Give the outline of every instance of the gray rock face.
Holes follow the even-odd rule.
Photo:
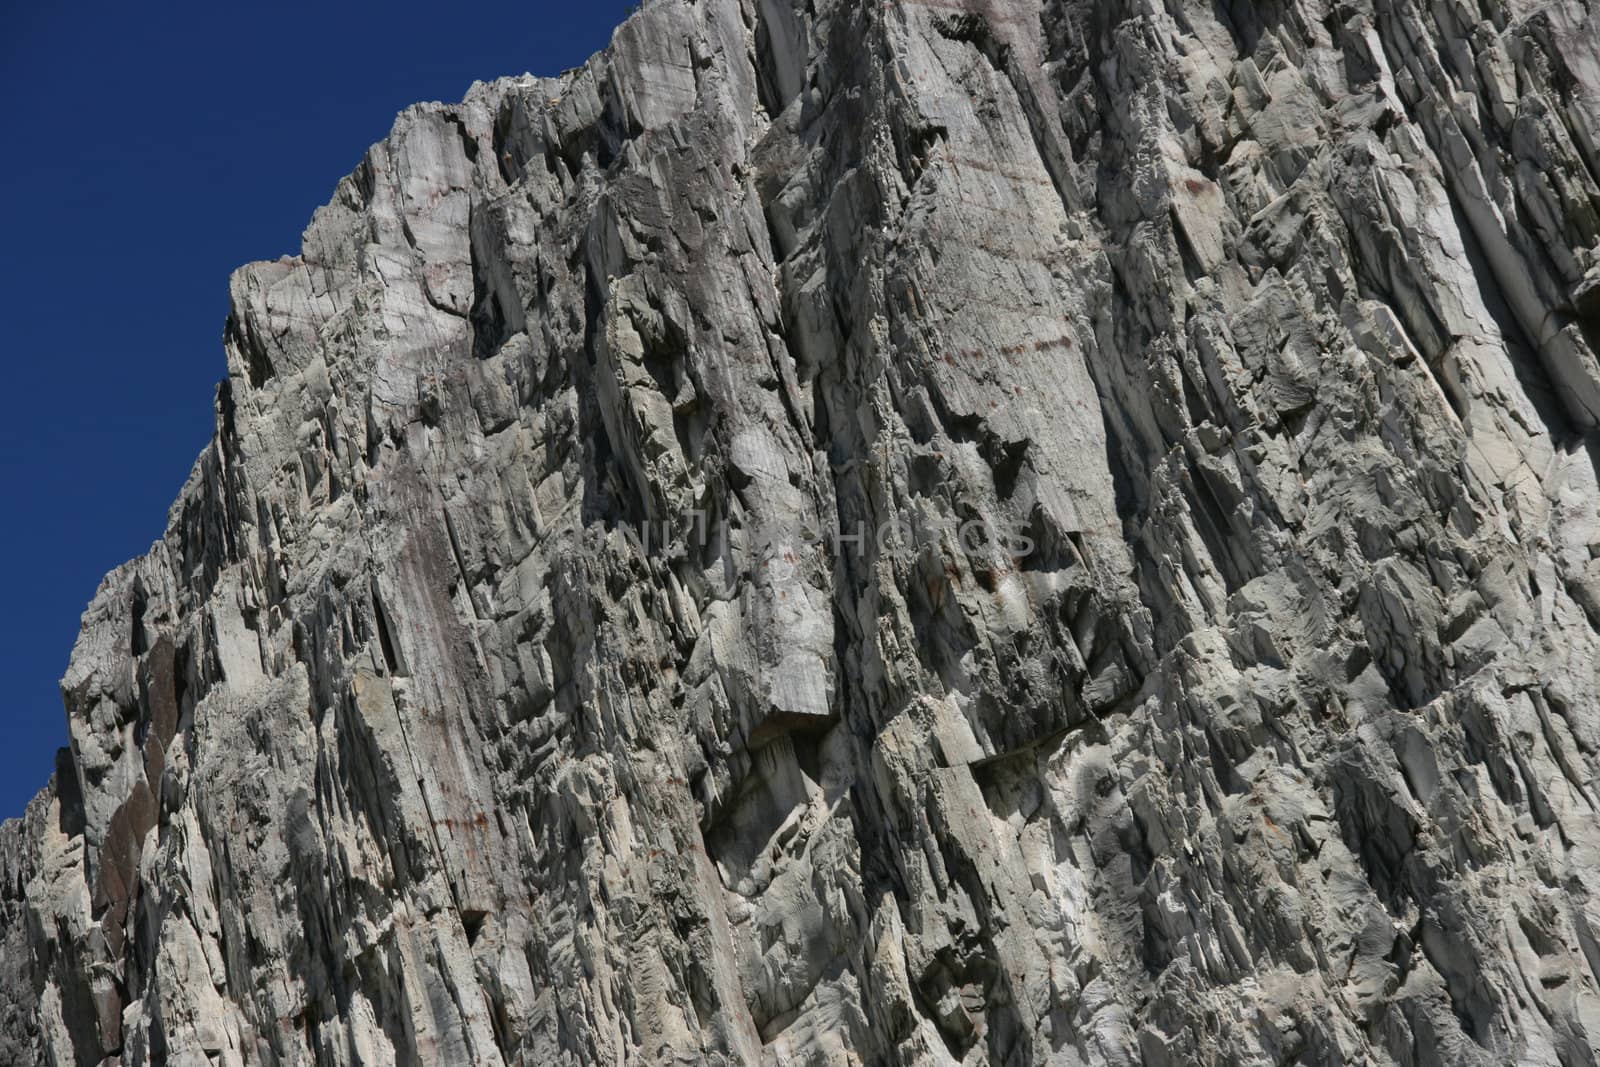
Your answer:
[[[64,687],[73,745],[50,790],[0,835],[0,1061],[22,1064],[1595,1064],[1600,1043],[1600,486],[1600,10],[1578,2],[922,0],[654,0],[582,70],[475,85],[461,104],[411,108],[312,220],[300,255],[235,274],[216,429],[151,553],[109,575],[89,609]]]

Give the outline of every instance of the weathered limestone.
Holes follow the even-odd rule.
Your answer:
[[[412,107],[311,221],[299,256],[236,273],[216,429],[150,554],[109,575],[90,608],[63,688],[73,741],[51,788],[0,834],[0,1062],[65,1064],[1595,1064],[1600,1043],[1600,450],[1600,11],[1579,2],[914,0],[652,0],[581,70],[474,85],[461,104]]]

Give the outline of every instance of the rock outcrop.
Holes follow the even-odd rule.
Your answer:
[[[90,608],[63,687],[73,742],[50,789],[0,835],[0,1059],[15,1064],[1592,1064],[1600,1046],[1600,448],[1600,9],[1578,1],[652,0],[581,70],[474,85],[462,104],[412,107],[310,222],[300,255],[236,273],[215,431],[150,554],[108,576]]]

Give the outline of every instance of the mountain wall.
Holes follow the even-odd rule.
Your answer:
[[[235,273],[215,431],[149,554],[108,575],[88,611],[63,689],[72,740],[50,789],[0,834],[0,1061],[19,1064],[1214,1064],[1595,1065],[1600,1044],[1600,450],[1600,11],[1594,3],[1444,0],[650,0],[583,69],[474,85],[462,103],[410,108],[310,222],[300,255]]]

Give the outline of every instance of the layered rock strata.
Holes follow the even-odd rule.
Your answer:
[[[215,431],[149,554],[109,575],[89,608],[64,686],[72,743],[51,788],[0,835],[0,1060],[21,1064],[1595,1064],[1600,1043],[1600,692],[1600,362],[1600,11],[1576,1],[652,0],[581,70],[474,85],[463,103],[410,108],[310,222],[300,255],[236,273]]]

